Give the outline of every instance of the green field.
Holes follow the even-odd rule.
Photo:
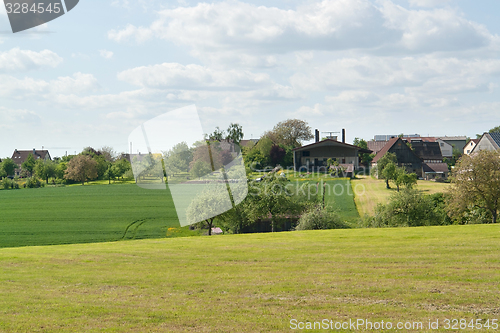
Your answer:
[[[97,242],[136,238],[136,239],[165,237],[168,227],[178,227],[179,225],[172,200],[168,191],[142,189],[135,185],[110,185],[78,186],[50,187],[37,189],[5,190],[0,191],[0,247]]]
[[[386,229],[357,229],[195,237],[119,242],[0,249],[0,331],[7,332],[289,332],[292,318],[300,322],[324,320],[343,321],[361,319],[388,322],[424,322],[439,320],[441,330],[418,329],[418,332],[475,331],[470,329],[460,330],[444,330],[444,319],[499,319],[500,271],[500,225],[460,226]]]
[[[354,201],[354,192],[353,192],[350,179],[335,179],[337,180],[326,181],[325,192],[325,205],[328,205],[334,208],[339,214],[341,218],[349,222],[355,223],[360,217]]]

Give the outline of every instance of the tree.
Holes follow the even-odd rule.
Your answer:
[[[114,163],[113,167],[115,167],[115,174],[117,178],[123,177],[124,174],[131,169],[131,165],[129,161],[127,159],[123,158],[121,158]]]
[[[25,161],[21,164],[21,168],[26,171],[29,175],[30,176],[32,176],[34,170],[35,164],[35,159],[32,153],[29,153]]]
[[[365,165],[369,165],[375,156],[374,154],[366,153],[361,153],[361,163]],[[353,145],[357,146],[361,148],[366,149],[368,150],[368,146],[367,142],[363,139],[360,139],[356,137],[353,142]]]
[[[18,167],[16,163],[10,158],[5,158],[2,162],[0,166],[6,176],[13,176],[15,172],[15,168],[16,170]]]
[[[388,227],[405,226],[410,227],[419,226],[440,225],[449,224],[450,222],[443,207],[438,200],[431,196],[423,194],[419,191],[414,189],[403,189],[402,191],[393,193],[389,199],[389,203],[385,205],[379,204],[376,208],[374,216],[367,221],[368,226],[377,227]]]
[[[211,188],[210,191],[204,191],[194,197],[190,203],[186,211],[186,215],[187,219],[190,224],[200,223],[201,225],[205,225],[208,229],[208,235],[210,235],[213,227],[215,218],[220,214],[221,205],[227,205],[227,190],[225,185],[222,185],[217,188]]]
[[[208,136],[208,139],[211,141],[220,141],[224,140],[225,136],[224,130],[222,130],[217,126],[213,133]]]
[[[500,133],[500,126],[497,126],[489,130],[489,133]]]
[[[170,151],[164,152],[165,170],[167,175],[174,176],[178,173],[183,172],[188,172],[190,163],[193,159],[193,152],[188,146],[186,142],[180,142],[174,146]]]
[[[310,230],[333,229],[340,229],[349,228],[345,222],[341,220],[338,214],[337,214],[328,207],[324,208],[318,206],[314,206],[301,215],[296,230]]]
[[[277,123],[270,132],[266,133],[269,138],[271,138],[274,144],[282,144],[286,146],[298,147],[302,145],[302,141],[309,140],[314,138],[311,128],[306,121],[301,120],[297,119],[290,119]]]
[[[271,172],[265,177],[262,182],[254,185],[248,193],[247,210],[249,216],[254,219],[266,219],[271,218],[271,228],[274,233],[275,227],[289,216],[294,216],[299,214],[304,208],[302,204],[296,200],[294,194],[289,191],[287,187],[289,181],[285,178],[277,176],[275,172]]]
[[[84,185],[84,182],[98,177],[97,170],[97,162],[88,155],[78,155],[69,161],[65,173],[65,178],[68,179],[80,182]]]
[[[204,176],[212,172],[211,166],[206,162],[203,160],[199,160],[195,162],[190,171],[191,175],[195,178],[199,178]]]
[[[496,223],[500,201],[500,154],[496,151],[489,151],[483,150],[472,156],[466,155],[458,162],[454,169],[450,178],[453,185],[450,190],[447,201],[449,214],[458,220],[462,215],[469,210],[478,208],[486,210],[490,215],[492,223]]]
[[[227,130],[227,134],[226,139],[228,140],[232,140],[235,144],[239,144],[241,140],[242,140],[244,135],[242,130],[242,126],[236,123],[231,123],[228,128]]]
[[[395,165],[397,164],[397,159],[396,154],[387,152],[384,156],[378,160],[377,165],[377,169],[378,177],[386,180],[386,188],[388,189],[390,188],[389,183],[390,178],[385,178],[384,174],[384,170],[387,165],[391,163]],[[389,173],[387,174],[391,175],[393,174]]]
[[[46,180],[47,185],[48,183],[48,179],[51,177],[55,177],[56,173],[56,164],[53,162],[49,160],[44,160],[38,159],[35,164],[34,171],[35,175],[42,179]]]
[[[414,173],[409,174],[404,167],[398,167],[396,171],[396,176],[394,180],[394,184],[395,183],[397,187],[397,191],[399,192],[400,188],[400,186],[404,186],[409,189],[410,189],[414,188],[412,187],[417,184],[417,175]]]
[[[273,145],[270,150],[270,159],[273,166],[274,164],[274,166],[281,163],[283,160],[286,154],[286,150],[278,145]]]

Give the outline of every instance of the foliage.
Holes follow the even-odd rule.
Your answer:
[[[68,163],[64,178],[75,181],[80,182],[84,185],[84,182],[90,180],[98,178],[97,169],[97,162],[88,155],[79,155],[69,161]]]
[[[500,203],[500,154],[495,151],[485,151],[485,150],[471,156],[467,155],[463,156],[456,166],[452,173],[451,179],[452,185],[449,192],[448,199],[448,212],[456,221],[460,221],[465,213],[469,213],[477,209],[487,210],[490,215],[492,223],[496,223],[498,211]]]
[[[348,227],[337,214],[328,207],[322,209],[319,205],[314,207],[312,207],[302,214],[297,225],[296,230],[309,230],[332,229],[343,229]]]
[[[411,189],[417,184],[417,175],[414,173],[409,174],[404,167],[397,167],[394,174],[394,178],[390,178],[395,184],[397,187],[397,191],[399,191],[401,186]]]
[[[188,172],[191,161],[193,161],[193,152],[188,146],[186,142],[180,142],[174,146],[170,151],[164,152],[165,169],[167,176],[174,176],[179,173],[184,172]]]
[[[196,224],[200,227],[204,227],[208,228],[208,235],[211,235],[212,228],[214,227],[214,221],[219,213],[220,207],[226,203],[228,197],[225,185],[223,185],[218,188],[211,188],[210,191],[205,191],[199,194],[194,198],[192,200],[186,211],[187,220],[192,224]]]
[[[1,187],[4,189],[8,190],[9,189],[19,189],[19,184],[15,181],[8,178],[4,178],[1,183]]]
[[[274,144],[282,144],[286,146],[299,147],[302,145],[302,141],[309,140],[314,138],[311,128],[306,121],[301,120],[297,119],[290,119],[277,123],[271,131],[265,134],[272,140]]]
[[[44,184],[38,177],[34,176],[27,179],[24,185],[27,188],[37,188],[44,187]]]
[[[436,198],[421,193],[420,191],[412,189],[404,189],[399,192],[392,193],[388,203],[384,205],[380,204],[376,207],[374,216],[367,219],[366,226],[375,227],[390,227],[405,226],[410,227],[419,226],[442,225],[450,223],[443,206]]]
[[[11,158],[6,158],[4,159],[3,159],[0,165],[0,168],[6,176],[13,176],[18,166],[17,165]]]
[[[282,163],[286,155],[286,150],[282,147],[278,145],[273,145],[271,148],[269,153],[270,157],[271,163],[275,166]]]
[[[197,160],[191,168],[190,173],[194,178],[199,178],[208,174],[212,172],[211,166],[206,162],[203,160]]]
[[[21,165],[22,170],[26,171],[30,177],[32,175],[34,170],[35,164],[35,159],[32,153],[29,153],[26,159]]]
[[[230,140],[236,144],[239,144],[241,140],[242,140],[244,135],[243,133],[242,126],[236,123],[231,123],[228,128],[227,131],[226,140]]]
[[[500,126],[497,126],[489,130],[489,133],[500,133]]]
[[[384,170],[387,165],[391,163],[395,165],[397,164],[397,159],[396,154],[387,152],[387,153],[382,156],[377,162],[377,166],[376,170],[378,178],[387,180],[386,181],[386,186],[389,190],[390,187],[389,182],[390,178],[386,178],[384,174]],[[393,172],[388,172],[393,170],[390,166],[390,170],[385,173],[388,175],[393,175]]]
[[[361,158],[361,163],[365,165],[369,165],[375,156],[375,154],[366,153],[362,153],[360,154]],[[356,137],[353,142],[353,145],[357,146],[361,148],[366,149],[368,150],[368,146],[367,142],[363,139],[358,138]]]
[[[272,231],[288,218],[294,216],[298,216],[305,208],[304,204],[300,199],[300,195],[301,191],[293,191],[291,186],[289,186],[289,182],[286,178],[278,176],[275,172],[270,172],[260,183],[253,183],[250,187],[247,199],[247,212],[249,217],[254,220],[271,218],[271,225]]]
[[[34,171],[35,175],[40,178],[45,180],[48,185],[48,179],[56,176],[56,165],[53,161],[47,160],[38,159],[35,164]]]

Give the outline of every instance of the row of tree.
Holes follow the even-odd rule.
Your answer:
[[[99,151],[87,146],[79,155],[72,155],[54,158],[53,160],[35,159],[33,154],[29,154],[26,159],[21,165],[21,170],[20,177],[28,179],[31,183],[35,178],[44,180],[48,184],[51,178],[53,183],[74,182],[80,182],[83,184],[89,180],[104,179],[110,181],[123,176],[130,170],[130,162],[125,158],[121,158],[109,147],[103,147]],[[4,158],[0,164],[0,178],[13,177],[18,166],[11,158]]]

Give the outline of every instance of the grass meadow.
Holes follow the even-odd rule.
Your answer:
[[[169,227],[180,227],[172,200],[168,190],[147,190],[134,185],[110,185],[88,186],[76,185],[63,187],[50,187],[35,189],[9,190],[0,190],[0,247],[80,243],[111,241],[122,239],[160,238],[165,236]]]
[[[445,319],[487,320],[499,319],[500,283],[500,225],[473,225],[440,227],[332,230],[138,240],[124,242],[9,248],[0,248],[0,332],[291,332],[290,321],[313,322],[325,319],[335,322],[362,319],[374,322],[423,322],[419,332],[459,331],[445,329]],[[439,321],[439,330],[428,330],[428,320]]]

